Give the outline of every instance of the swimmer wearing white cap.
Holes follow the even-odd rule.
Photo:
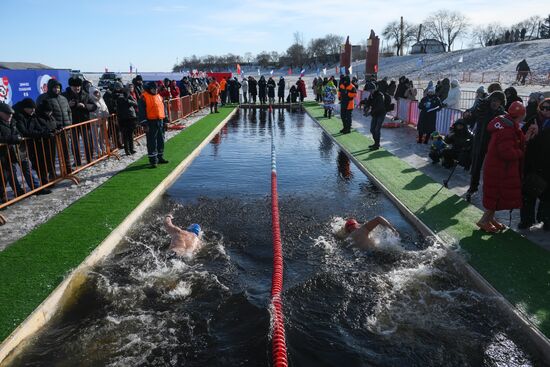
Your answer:
[[[184,230],[172,224],[173,216],[170,214],[165,217],[164,224],[166,230],[172,237],[169,249],[178,255],[183,256],[189,256],[202,246],[202,242],[200,238],[201,230],[200,226],[197,224],[192,224]]]
[[[383,226],[389,229],[393,232],[398,235],[398,232],[388,220],[381,216],[378,216],[373,219],[361,225],[353,218],[347,219],[345,225],[336,235],[341,238],[345,238],[349,236],[352,239],[356,246],[364,248],[371,248],[375,246],[374,241],[368,236],[378,225]]]

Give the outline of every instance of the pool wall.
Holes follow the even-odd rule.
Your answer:
[[[178,177],[237,111],[233,106],[220,109],[221,113],[206,116],[176,136],[166,142],[165,154],[170,163],[153,170],[148,168],[147,156],[142,158],[26,236],[0,254],[0,298],[2,302],[0,309],[0,337],[4,339],[0,347],[0,365],[23,348],[25,340],[42,328],[65,304],[74,298],[74,294],[85,280],[88,269],[110,254],[132,226]],[[51,258],[61,260],[51,269],[47,268]],[[138,191],[126,196],[122,194],[129,186]],[[108,216],[106,210],[117,208],[115,216]],[[73,233],[71,238],[63,237],[62,232]],[[38,260],[34,261],[27,254],[33,254]],[[101,230],[94,231],[94,225],[100,226]],[[66,246],[69,256],[63,253]],[[92,237],[85,235],[94,232]],[[21,324],[16,322],[23,317]],[[125,205],[118,203],[121,199]]]

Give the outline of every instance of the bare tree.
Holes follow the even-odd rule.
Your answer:
[[[271,56],[269,52],[263,51],[262,50],[256,57],[256,63],[262,67],[265,68],[269,66],[271,61]]]
[[[302,33],[298,31],[297,31],[293,33],[294,42],[295,44],[304,45],[304,38]]]
[[[528,18],[514,25],[513,28],[517,28],[520,29],[525,28],[526,32],[525,34],[529,39],[534,37],[538,37],[538,30],[539,24],[542,20],[541,16],[536,15]]]
[[[331,54],[338,54],[342,51],[340,49],[344,42],[344,37],[342,36],[337,35],[333,34],[328,34],[324,37],[327,43],[328,53]]]
[[[382,32],[382,36],[387,40],[393,43],[396,50],[396,56],[403,55],[404,48],[415,38],[418,30],[417,26],[405,21],[403,23],[403,32],[401,29],[401,21],[393,21],[388,23]]]
[[[301,66],[306,61],[307,57],[306,50],[303,45],[296,43],[295,43],[288,48],[286,53],[289,58],[294,66]]]
[[[329,46],[327,41],[326,38],[320,38],[316,39],[312,39],[309,43],[307,51],[309,56],[317,60],[324,60],[328,54],[329,52]]]
[[[504,28],[498,23],[491,23],[484,26],[482,25],[475,27],[472,32],[472,38],[475,44],[478,44],[483,47],[487,46],[488,42],[495,39],[499,38],[502,33],[504,32]]]
[[[447,51],[450,52],[452,45],[458,36],[466,33],[468,29],[469,25],[467,18],[459,12],[446,10],[439,10],[431,15],[423,22],[426,33],[441,42],[447,44]]]

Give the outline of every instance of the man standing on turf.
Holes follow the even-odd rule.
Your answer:
[[[148,82],[142,95],[139,100],[139,113],[141,123],[146,133],[148,155],[151,168],[156,168],[158,163],[164,164],[169,162],[163,158],[164,146],[164,130],[163,121],[165,117],[164,100],[157,92],[157,86],[155,82]]]
[[[351,133],[352,118],[352,114],[354,107],[354,97],[358,94],[353,84],[351,84],[349,76],[344,76],[341,83],[338,96],[340,100],[341,106],[340,110],[341,117],[343,124],[343,129],[339,131],[343,134]]]

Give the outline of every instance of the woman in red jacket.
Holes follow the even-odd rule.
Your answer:
[[[525,116],[526,110],[521,102],[515,102],[509,107],[507,115],[495,117],[487,126],[487,131],[491,133],[491,138],[485,160],[483,174],[483,204],[485,211],[481,219],[477,224],[479,228],[486,232],[494,233],[505,228],[503,224],[499,223],[494,217],[495,212],[499,210],[509,210],[521,208],[522,204],[521,181],[521,176],[525,146],[525,138],[519,124]]]

